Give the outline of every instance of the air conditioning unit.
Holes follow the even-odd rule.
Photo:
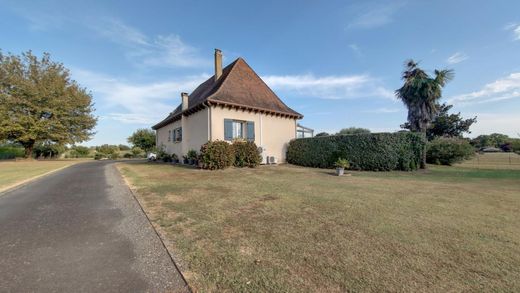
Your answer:
[[[277,164],[277,161],[275,157],[274,156],[270,156],[268,157],[269,161],[269,164]]]
[[[266,148],[262,146],[260,146],[259,148],[258,146],[258,151],[261,156],[262,160],[261,158],[261,164],[269,164],[269,162],[268,157],[266,152]]]

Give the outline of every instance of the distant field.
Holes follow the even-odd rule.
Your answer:
[[[168,164],[146,163],[118,163],[119,168],[136,190],[141,203],[174,254],[191,286],[198,292],[396,292],[520,292],[520,170],[487,170],[472,168],[432,166],[426,171],[408,172],[355,172],[349,177],[332,176],[333,170],[305,168],[286,165],[216,171],[205,171]]]
[[[461,167],[469,168],[488,169],[495,169],[516,170],[520,170],[520,155],[513,153],[486,153],[482,154],[478,154],[473,158],[460,164],[454,166]]]
[[[50,160],[46,161],[28,160],[23,160],[21,161],[0,161],[0,191],[18,183],[59,168],[75,164],[81,160]]]

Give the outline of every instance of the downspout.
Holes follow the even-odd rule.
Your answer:
[[[212,139],[212,131],[211,110],[212,106],[208,104],[207,107],[208,105],[208,141],[211,141]]]
[[[264,147],[263,146],[263,128],[262,119],[262,115],[259,111],[259,116],[260,120],[259,118],[260,126],[259,124],[260,132],[260,146]]]

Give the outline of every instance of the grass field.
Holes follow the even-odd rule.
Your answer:
[[[487,169],[492,169],[515,170],[520,170],[520,155],[513,153],[485,153],[481,154],[478,154],[473,158],[455,166],[468,168]]]
[[[50,160],[46,161],[28,160],[22,160],[18,161],[0,161],[0,191],[4,190],[16,184],[59,168],[65,167],[78,162],[80,160]]]
[[[428,171],[410,172],[356,172],[347,177],[332,176],[333,171],[289,166],[262,167],[255,169],[230,169],[222,171],[204,171],[163,164],[139,163],[119,163],[118,167],[137,192],[143,206],[173,252],[190,284],[199,292],[341,292],[348,291],[520,291],[520,171],[443,167],[431,167]]]

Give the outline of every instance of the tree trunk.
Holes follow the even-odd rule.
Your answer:
[[[421,169],[425,169],[427,168],[426,165],[426,143],[425,146],[424,146],[421,160],[420,167]]]
[[[420,165],[420,169],[427,169],[426,162],[426,157],[427,159],[426,153],[427,147],[426,130],[422,130],[424,131],[420,131],[424,134],[423,135],[425,142],[425,144],[423,148],[423,151]]]
[[[24,145],[24,156],[27,160],[27,158],[32,158],[33,149],[34,147],[34,143],[32,143]]]

